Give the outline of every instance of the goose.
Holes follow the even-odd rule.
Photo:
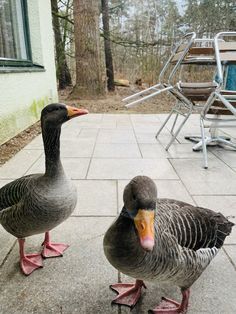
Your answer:
[[[167,314],[180,313],[186,313],[188,306],[191,285],[196,281],[223,245],[225,238],[229,235],[234,224],[221,214],[205,208],[198,207],[179,201],[171,199],[158,199],[156,185],[148,176],[137,176],[131,180],[123,192],[124,206],[119,216],[106,232],[103,243],[105,255],[111,265],[121,272],[136,279],[135,284],[119,283],[109,286],[118,294],[112,303],[134,307],[141,295],[142,287],[146,288],[144,280],[156,282],[166,282],[180,287],[182,294],[182,300],[180,304],[172,299],[163,298],[160,304],[148,313],[163,313]]]
[[[64,172],[60,157],[60,141],[61,127],[63,123],[75,117],[89,113],[86,109],[80,109],[62,104],[58,103],[54,103],[46,106],[41,113],[41,125],[45,156],[45,174],[32,174],[24,176],[7,184],[0,189],[0,222],[3,228],[18,239],[20,255],[20,265],[22,272],[26,275],[31,274],[34,270],[43,266],[43,258],[62,256],[64,251],[68,248],[68,244],[58,243],[51,243],[49,231],[54,228],[70,216],[76,205],[77,199],[76,187],[72,183],[67,177]],[[45,233],[45,237],[43,243],[43,249],[41,253],[29,254],[25,254],[25,238],[39,233]]]

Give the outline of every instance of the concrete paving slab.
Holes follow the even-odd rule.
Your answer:
[[[193,144],[194,143],[189,144],[185,144],[173,143],[169,149],[168,151],[170,159],[171,158],[177,158],[175,159],[184,158],[188,158],[195,159],[195,158],[203,160],[203,156],[202,151],[198,151],[196,152],[192,150]],[[208,158],[211,158],[212,156],[211,152],[208,152]]]
[[[99,129],[82,129],[80,132],[78,137],[80,141],[94,141],[96,140]]]
[[[78,157],[90,157],[92,156],[95,143],[92,139],[92,141],[86,140],[88,141],[82,141],[78,138],[76,139],[71,139],[61,140],[61,157],[69,157],[73,158]]]
[[[43,150],[43,142],[42,137],[43,136],[39,135],[37,137],[33,139],[30,143],[26,145],[23,149],[36,149]]]
[[[176,174],[169,162],[165,159],[157,159],[159,160],[151,159],[120,159],[119,161],[116,159],[104,159],[94,158],[91,162],[87,178],[90,179],[130,179],[137,175],[145,175],[149,176],[154,179],[178,179]]]
[[[19,152],[12,158],[1,167],[0,168],[0,179],[14,179],[23,176],[27,171],[40,157],[43,153],[39,150],[22,150]]]
[[[236,245],[225,245],[224,248],[224,250],[230,259],[231,262],[235,269],[236,272]]]
[[[225,179],[221,177],[221,180],[217,181],[210,181],[206,182],[202,180],[193,180],[191,176],[190,175],[190,179],[186,179],[182,180],[190,195],[234,195],[235,193],[236,180],[225,180]]]
[[[101,122],[99,123],[95,123],[92,121],[83,121],[79,123],[79,127],[83,129],[90,129],[94,128],[99,129],[101,128]]]
[[[167,152],[161,144],[156,142],[157,143],[151,143],[153,144],[147,143],[140,143],[139,145],[143,158],[168,158],[169,156],[168,152]]]
[[[88,115],[80,116],[79,119],[73,119],[69,122],[73,122],[71,123],[78,121],[89,121],[94,123],[98,123],[101,122],[104,116],[104,114],[100,113],[89,113]]]
[[[94,313],[117,313],[117,309],[111,308],[110,301],[112,294],[109,288],[109,284],[117,280],[117,273],[109,264],[104,255],[102,245],[103,235],[113,219],[104,217],[98,218],[84,218],[72,217],[52,232],[52,237],[53,241],[64,241],[71,244],[70,248],[65,252],[63,258],[53,258],[44,260],[44,268],[36,271],[30,276],[26,277],[19,272],[18,257],[18,248],[16,245],[4,264],[0,271],[0,295],[1,313],[14,314],[25,313]],[[27,240],[27,251],[39,250],[43,237],[40,235],[32,237]]]
[[[122,115],[123,114],[108,113],[107,114],[103,114],[102,121],[103,122],[117,121]]]
[[[232,232],[226,239],[225,242],[227,244],[234,244],[236,245],[236,195],[232,196],[219,195],[210,195],[208,196],[193,196],[193,198],[198,206],[209,208],[217,212],[220,212],[227,217],[231,222],[235,223],[235,227],[233,227]]]
[[[118,129],[124,129],[122,130],[129,129],[133,129],[133,126],[129,115],[123,115],[122,117],[118,117],[116,123],[117,130]]]
[[[199,127],[200,123],[199,116],[199,114],[191,114],[186,123],[185,122],[185,127],[192,126],[192,125],[197,126]],[[163,123],[169,114],[158,114],[158,116],[159,120]],[[168,120],[167,126],[170,127],[172,126],[175,116],[174,118],[174,114],[169,121]],[[177,121],[177,125],[183,121],[183,118],[179,117]]]
[[[235,192],[236,176],[234,171],[217,158],[212,157],[209,161],[209,167],[207,170],[202,167],[202,163],[196,159],[171,159],[169,160],[188,190],[192,195],[222,194],[234,194]]]
[[[97,143],[136,143],[136,139],[133,130],[122,130],[118,129],[113,130],[101,129],[99,132],[97,139]]]
[[[93,157],[98,158],[140,158],[142,157],[138,146],[136,143],[97,143],[94,150]]]
[[[139,132],[137,129],[135,135],[136,133],[137,142],[140,143],[163,143],[161,142],[157,139],[155,138],[156,132]],[[169,134],[165,134],[162,136],[166,137],[167,135],[169,138]]]
[[[126,313],[129,309],[109,306],[114,295],[108,286],[119,279],[117,272],[105,259],[102,247],[102,239],[105,231],[116,216],[117,210],[122,208],[123,187],[136,175],[147,175],[156,180],[159,197],[173,198],[218,210],[226,215],[235,216],[235,205],[236,167],[232,156],[223,153],[209,154],[209,170],[202,169],[202,160],[192,152],[192,144],[182,138],[187,134],[197,132],[199,125],[199,116],[192,115],[168,154],[163,148],[171,138],[167,127],[156,141],[155,136],[156,132],[166,115],[120,114],[89,114],[73,120],[63,126],[62,135],[62,155],[67,156],[61,159],[68,176],[73,178],[78,187],[79,201],[74,216],[53,231],[53,241],[62,241],[64,237],[72,246],[68,249],[63,258],[45,260],[45,267],[26,278],[20,274],[18,266],[18,245],[14,245],[15,239],[0,226],[0,313],[14,314],[27,313],[41,314],[50,313],[55,314],[88,313],[101,314]],[[195,284],[192,289],[189,314],[207,313],[212,314],[235,314],[236,283],[235,230],[226,241],[225,247]],[[11,180],[2,179],[1,174],[14,176],[9,178],[13,179],[30,172],[31,173],[44,172],[44,162],[41,136],[39,136],[0,169],[0,187]],[[179,299],[180,295],[178,288],[165,285],[147,283],[148,289],[139,303],[132,313],[141,314],[154,307],[163,295]],[[27,238],[27,253],[39,250],[44,235]],[[90,155],[96,142],[96,154]],[[137,155],[137,142],[142,155]]]
[[[81,132],[81,128],[78,123],[70,123],[73,121],[69,121],[69,122],[63,125],[62,124],[61,136],[61,140],[65,140],[70,139],[77,138],[80,132]]]
[[[77,185],[78,195],[78,200],[76,208],[72,215],[87,216],[91,215],[96,216],[116,216],[117,212],[117,182],[114,180],[79,180],[73,182]]]
[[[69,178],[74,179],[84,179],[86,176],[89,165],[90,159],[88,158],[61,158],[62,162],[65,172]],[[39,158],[32,167],[30,167],[26,174],[37,173],[44,173],[45,169],[44,162],[44,156],[40,158]]]
[[[222,313],[233,314],[236,312],[236,305],[235,301],[236,295],[236,276],[230,277],[236,272],[223,251],[221,251],[215,258],[197,281],[193,285],[191,289],[189,311],[188,309],[188,314],[224,314]],[[153,309],[161,301],[161,297],[164,296],[177,300],[181,300],[181,295],[179,289],[176,288],[167,284],[163,284],[159,283],[155,284],[147,282],[147,289],[144,293],[140,301],[132,311],[132,314],[146,314],[149,309]],[[122,307],[121,312],[123,314],[131,312],[128,308]],[[133,280],[126,277],[124,281],[127,282],[133,282]]]
[[[10,180],[4,179],[0,179],[0,188],[7,184],[8,183],[12,181],[10,178]]]
[[[117,128],[117,124],[115,120],[114,122],[112,121],[108,121],[106,122],[102,122],[100,126],[100,129],[115,129]]]
[[[161,115],[153,114],[130,114],[132,122],[146,122],[150,123],[152,122],[156,123],[154,122],[158,122],[160,121],[159,116]]]
[[[10,251],[12,247],[16,240],[16,238],[11,235],[0,225],[0,240],[1,238],[0,245],[0,268],[2,264],[7,255]]]
[[[156,184],[159,198],[168,198],[180,200],[189,203],[193,205],[195,205],[194,201],[190,196],[186,189],[180,180],[154,180]],[[123,205],[123,192],[125,187],[129,182],[131,180],[118,180],[118,207],[119,211],[122,209]]]
[[[102,119],[103,121],[107,121],[114,120],[118,122],[131,122],[131,118],[129,114],[125,114],[121,113],[121,114],[116,113],[114,114],[103,114],[103,118]]]
[[[233,151],[224,149],[214,149],[216,150],[212,150],[212,153],[229,166],[233,168],[235,168],[236,166],[236,150]]]
[[[158,122],[151,122],[143,123],[137,122],[133,123],[133,127],[135,131],[135,132],[146,133],[152,133],[156,134],[158,130],[161,126],[161,123],[157,121]],[[166,128],[165,127],[162,131],[163,134],[166,134],[170,131]]]

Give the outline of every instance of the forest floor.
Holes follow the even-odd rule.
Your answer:
[[[82,107],[88,109],[90,113],[122,113],[126,114],[135,113],[145,114],[164,113],[169,112],[171,107],[171,97],[165,94],[158,96],[147,102],[138,105],[131,108],[127,109],[122,101],[122,99],[125,97],[133,94],[141,90],[134,86],[132,87],[116,87],[116,92],[108,94],[102,98],[94,99],[70,99],[70,93],[71,89],[64,90],[59,92],[59,101],[66,104],[70,105],[74,105],[78,107]],[[4,164],[8,160],[11,158],[41,132],[40,122],[39,121],[20,133],[2,145],[0,147],[0,166]]]
[[[59,93],[59,97],[60,101],[65,103],[69,105],[74,105],[88,109],[90,113],[127,113],[125,114],[134,113],[139,113],[152,114],[165,113],[170,111],[171,101],[171,97],[166,94],[162,94],[146,102],[141,103],[129,109],[125,107],[125,103],[121,101],[124,98],[142,90],[134,86],[129,87],[116,87],[116,91],[113,93],[108,93],[105,97],[93,99],[70,99],[70,89],[64,90]]]

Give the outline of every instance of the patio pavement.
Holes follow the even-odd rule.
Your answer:
[[[236,153],[218,148],[211,149],[209,153],[209,170],[202,169],[202,153],[192,152],[192,144],[184,140],[184,135],[199,133],[199,122],[197,116],[192,115],[176,142],[167,153],[163,147],[170,137],[169,129],[165,128],[157,142],[154,136],[166,115],[110,114],[91,114],[71,121],[62,127],[61,150],[62,161],[66,172],[74,181],[78,188],[78,204],[72,216],[52,232],[53,240],[72,244],[65,253],[63,258],[45,259],[43,268],[26,277],[20,273],[18,258],[18,246],[15,238],[0,227],[0,313],[8,314],[19,313],[108,314],[120,314],[129,313],[129,309],[124,307],[111,306],[110,301],[115,296],[108,286],[120,280],[129,282],[133,280],[117,272],[107,261],[103,254],[102,241],[106,230],[122,207],[122,192],[124,187],[132,177],[143,174],[152,177],[157,185],[159,197],[173,198],[220,211],[236,223]],[[189,314],[236,314],[236,227],[232,233],[227,239],[223,248],[200,278],[192,287]],[[44,167],[44,157],[41,136],[38,136],[0,169],[0,186],[22,175],[43,171]],[[165,285],[147,283],[148,288],[132,313],[141,314],[154,307],[163,295],[174,298],[181,299],[178,288]],[[43,234],[27,238],[27,252],[39,251],[43,238]]]

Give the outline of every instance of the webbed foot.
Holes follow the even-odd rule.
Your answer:
[[[35,253],[37,254],[32,254],[24,255],[20,260],[20,265],[22,270],[25,275],[29,275],[35,270],[43,267],[43,260],[41,254]]]
[[[45,232],[45,237],[44,241],[42,245],[43,245],[42,255],[44,258],[48,258],[53,257],[63,256],[64,251],[69,247],[69,245],[61,243],[51,243],[50,240],[49,232]]]
[[[155,309],[147,311],[149,312],[147,313],[158,314],[183,314],[187,313],[190,290],[188,289],[184,290],[182,290],[182,299],[181,303],[179,303],[173,300],[163,297],[161,302]]]
[[[62,256],[63,256],[63,252],[69,247],[69,245],[61,243],[43,243],[44,247],[42,252],[42,256],[45,258],[55,257]]]
[[[141,293],[142,287],[146,288],[146,287],[142,280],[136,280],[136,284],[121,283],[115,284],[110,286],[111,289],[118,293],[118,296],[114,299],[112,300],[112,304],[118,304],[128,306],[132,308],[135,306],[139,299],[141,295]]]

